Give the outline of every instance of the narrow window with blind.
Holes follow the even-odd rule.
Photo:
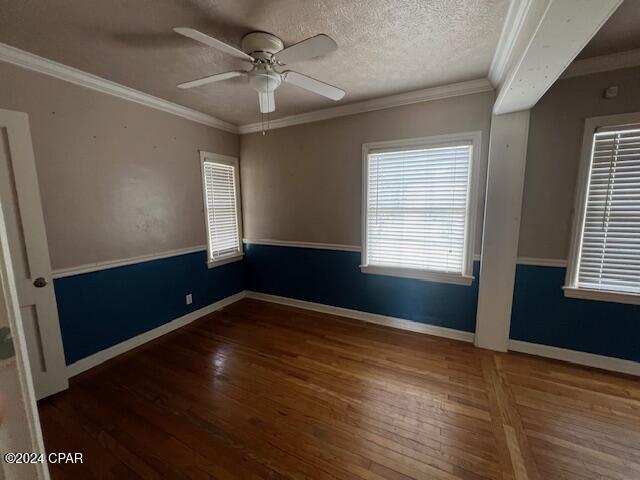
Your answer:
[[[582,201],[579,226],[575,229],[578,236],[569,284],[564,290],[572,290],[575,296],[585,296],[585,292],[575,295],[575,290],[601,292],[600,299],[607,299],[606,294],[623,294],[637,304],[640,299],[640,124],[628,124],[596,127],[591,135],[591,147],[585,184],[581,191]]]
[[[205,222],[207,234],[208,260],[209,266],[221,265],[242,258],[242,242],[239,198],[238,164],[235,158],[205,152],[201,152]]]
[[[363,264],[361,268],[363,272],[470,285],[473,278],[473,248],[471,244],[473,235],[473,179],[474,155],[479,143],[479,134],[470,134],[416,140],[365,145],[363,159],[365,176]]]

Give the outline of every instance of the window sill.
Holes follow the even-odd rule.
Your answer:
[[[564,286],[563,288],[565,297],[580,299],[592,300],[628,304],[640,305],[640,294],[627,293],[611,291],[597,290],[584,288],[580,288]]]
[[[231,256],[223,257],[219,259],[213,260],[209,260],[207,264],[209,269],[213,268],[234,262],[242,260],[244,256],[244,253],[238,253],[240,254],[235,254]]]
[[[390,276],[430,281],[434,282],[445,283],[469,286],[473,283],[474,277],[457,273],[451,273],[431,271],[415,269],[382,266],[361,265],[360,268],[363,273]]]

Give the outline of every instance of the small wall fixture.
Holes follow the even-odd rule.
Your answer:
[[[610,86],[604,90],[603,97],[603,98],[608,99],[612,99],[617,97],[618,95],[619,90],[618,86]]]

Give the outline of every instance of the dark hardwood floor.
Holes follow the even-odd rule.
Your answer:
[[[640,385],[639,380],[518,354],[497,354],[475,348],[468,344],[252,300],[244,300],[74,378],[70,389],[39,404],[47,451],[84,452],[83,465],[51,465],[52,479],[259,479],[446,479],[640,479]]]

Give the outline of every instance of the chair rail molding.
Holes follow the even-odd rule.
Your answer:
[[[177,249],[132,257],[98,262],[52,270],[52,276],[54,279],[61,278],[113,268],[166,258],[202,251],[206,251],[206,245],[199,245],[201,246],[190,247]]]

